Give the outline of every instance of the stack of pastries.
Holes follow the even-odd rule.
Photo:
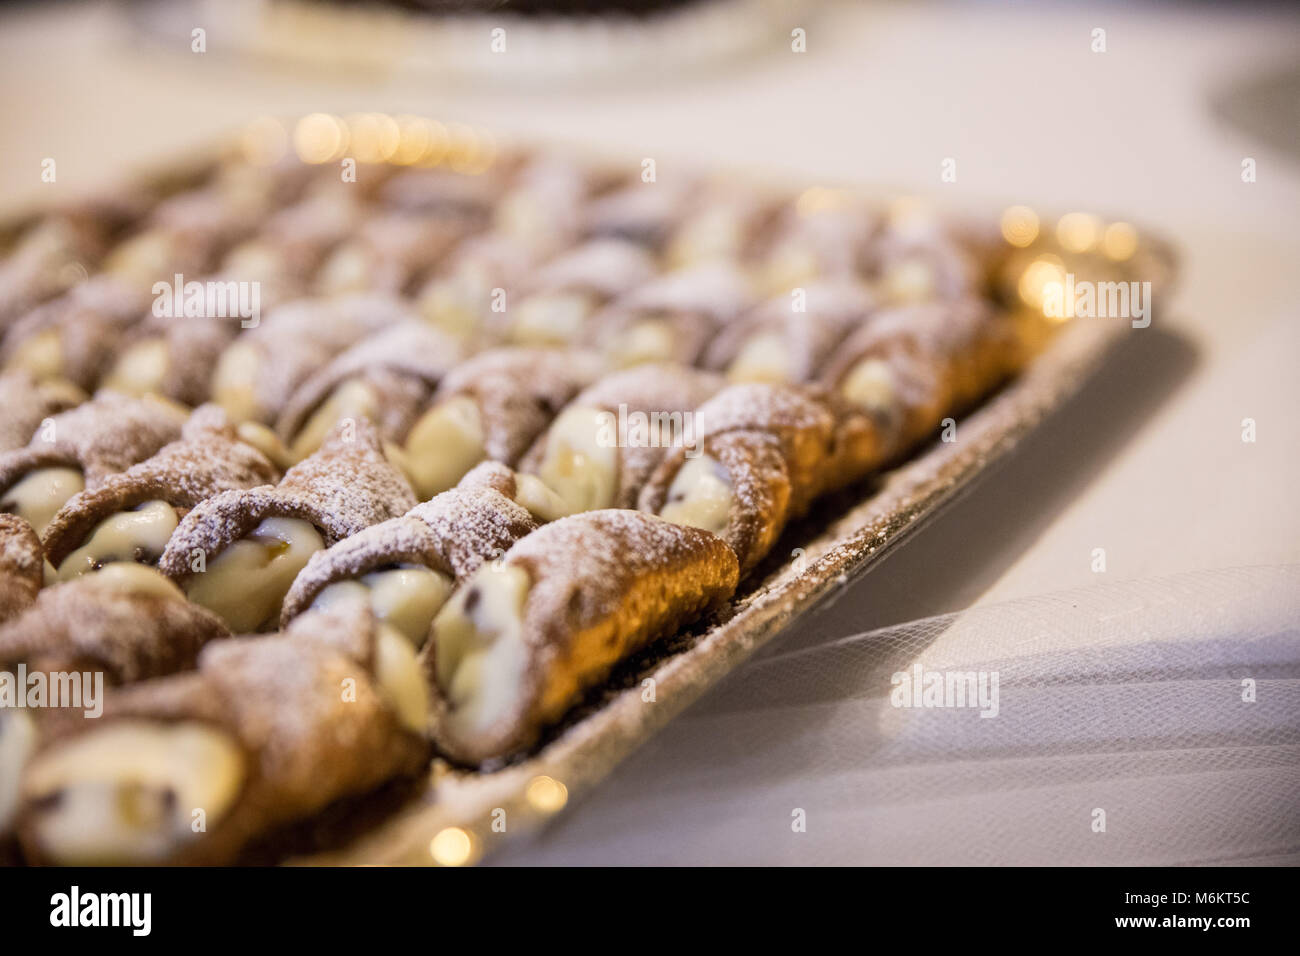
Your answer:
[[[428,768],[433,757],[486,773],[528,752],[630,654],[721,611],[771,554],[785,527],[829,493],[858,483],[909,452],[1016,372],[1027,355],[1011,317],[988,291],[1001,248],[980,231],[823,189],[781,196],[706,177],[652,183],[550,154],[515,152],[472,172],[367,164],[351,182],[336,166],[226,159],[192,180],[48,213],[11,236],[0,275],[0,672],[101,674],[108,688],[102,717],[66,707],[0,709],[0,836],[20,859],[36,863],[230,863],[276,829]],[[187,281],[257,283],[261,316],[160,315],[153,298],[179,274]]]

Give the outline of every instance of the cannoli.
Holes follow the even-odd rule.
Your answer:
[[[218,359],[240,331],[239,320],[221,317],[185,318],[151,315],[130,327],[124,336],[121,349],[100,382],[100,386],[130,395],[157,394],[190,406],[202,404],[210,393],[214,367]]]
[[[303,614],[284,635],[216,641],[204,649],[196,671],[138,684],[110,695],[103,718],[70,722],[55,728],[22,773],[17,829],[26,858],[43,864],[229,864],[251,842],[279,826],[312,815],[340,798],[366,793],[393,779],[417,774],[427,765],[428,749],[420,732],[427,713],[428,693],[410,643],[373,619],[359,604],[326,613]]]
[[[34,602],[43,582],[44,553],[37,533],[27,521],[9,513],[0,513],[0,623],[10,620]]]
[[[44,301],[67,291],[83,280],[107,249],[110,233],[103,218],[94,214],[95,210],[77,210],[73,209],[43,216],[25,228],[0,265],[0,333],[28,311]]]
[[[517,172],[505,194],[500,198],[493,211],[492,230],[523,244],[539,258],[549,257],[572,245],[580,234],[582,226],[581,210],[584,203],[613,184],[613,178],[595,173],[578,164],[556,156],[543,155],[532,159]]]
[[[127,329],[147,314],[149,299],[140,292],[114,279],[98,276],[82,283],[58,298],[32,311],[12,326],[0,347],[0,364],[7,368],[24,370],[41,380],[56,379],[69,381],[86,391],[94,388],[116,352]]]
[[[159,560],[159,568],[179,583],[191,600],[218,613],[234,632],[251,632],[278,624],[283,597],[312,554],[373,525],[405,513],[417,503],[408,483],[384,457],[378,432],[367,419],[340,422],[314,454],[291,468],[277,486],[250,487],[221,493],[200,502],[178,524]]]
[[[316,275],[315,284],[317,294],[330,295],[368,291],[396,294],[407,292],[415,281],[429,272],[463,234],[460,224],[438,216],[422,216],[399,212],[390,212],[368,219],[355,234],[333,251]]]
[[[710,341],[752,302],[748,281],[741,272],[732,266],[718,262],[670,273],[643,285],[610,305],[591,322],[599,348],[612,367],[625,367],[648,362],[674,362],[686,365],[694,364]]]
[[[472,344],[490,344],[493,335],[499,332],[500,323],[489,321],[507,306],[506,290],[520,287],[526,275],[537,263],[536,253],[520,242],[502,234],[486,234],[471,238],[460,244],[417,294],[416,304],[423,318],[444,331]]]
[[[910,305],[875,314],[845,341],[820,378],[844,402],[872,420],[882,438],[887,459],[902,452],[937,429],[944,416],[962,411],[997,385],[1014,371],[1013,363],[1018,355],[1014,327],[1008,316],[975,299]]]
[[[503,338],[514,345],[574,345],[585,339],[593,316],[605,305],[649,280],[655,272],[653,257],[640,246],[620,240],[597,239],[580,246],[550,262],[535,273],[518,301],[508,306],[502,315]]]
[[[404,439],[422,409],[427,406],[440,379],[463,358],[463,347],[457,340],[419,320],[410,320],[387,328],[349,348],[309,377],[285,404],[275,428],[295,460],[306,457],[318,448],[325,435],[343,418],[366,418],[378,425],[383,440],[396,442]]]
[[[170,281],[176,273],[193,278],[208,273],[218,264],[222,255],[239,240],[254,233],[267,209],[266,197],[244,191],[227,189],[220,181],[168,197],[156,207],[140,229],[114,247],[104,258],[102,267],[105,274],[141,291],[149,290],[158,281]]]
[[[58,578],[65,580],[117,561],[156,564],[180,518],[198,503],[221,492],[266,484],[275,480],[279,471],[258,449],[240,439],[220,408],[207,404],[194,411],[183,427],[180,439],[163,447],[158,453],[123,472],[110,476],[71,498],[49,523],[44,539],[48,559]]]
[[[286,595],[281,618],[282,626],[309,607],[327,608],[351,595],[365,596],[377,618],[398,630],[418,648],[424,643],[435,613],[442,607],[456,582],[467,579],[487,560],[495,559],[544,522],[563,516],[563,506],[534,476],[517,474],[499,463],[485,462],[469,473],[458,487],[440,494],[403,515],[365,529],[312,556]]]
[[[725,389],[697,409],[699,436],[694,448],[675,448],[667,454],[640,494],[639,508],[676,523],[701,528],[721,536],[736,552],[743,576],[770,550],[788,521],[804,513],[818,494],[857,479],[878,463],[876,437],[857,417],[837,413],[833,398],[817,387],[742,383]]]
[[[883,302],[893,305],[906,305],[936,300],[954,300],[981,293],[982,282],[981,267],[974,255],[951,236],[939,230],[929,230],[919,233],[895,230],[884,233],[873,245],[870,269],[874,279],[874,288]]]
[[[19,448],[27,443],[43,420],[82,403],[87,399],[86,393],[72,383],[59,379],[40,380],[27,370],[16,369],[0,374],[0,407],[6,412],[0,422],[0,454]]]
[[[756,237],[763,234],[780,209],[774,202],[753,192],[726,185],[713,184],[703,189],[694,209],[676,226],[667,242],[664,256],[671,269],[687,268],[716,262],[735,263],[744,260]]]
[[[29,522],[42,535],[60,508],[79,492],[99,486],[107,477],[149,457],[180,435],[185,416],[176,408],[159,400],[133,398],[103,390],[91,401],[46,419],[26,447],[0,455],[0,510],[16,514]]]
[[[455,761],[479,765],[526,748],[620,662],[647,644],[710,611],[729,598],[738,582],[735,554],[718,537],[633,511],[606,510],[564,518],[541,528],[512,547],[500,564],[481,568],[452,598],[434,620],[432,637],[421,653],[433,700],[431,732],[438,748]]]
[[[241,335],[220,355],[212,379],[212,399],[223,407],[235,422],[254,421],[271,425],[299,386],[317,369],[368,334],[416,316],[403,301],[377,294],[326,299],[301,300],[281,305]]]
[[[722,328],[707,350],[703,366],[724,371],[730,382],[800,383],[812,380],[847,334],[872,310],[874,299],[864,286],[855,281],[820,281],[768,300]]]
[[[209,641],[229,635],[219,617],[187,600],[178,587],[155,569],[135,564],[118,563],[105,567],[101,573],[46,587],[26,611],[0,628],[0,670],[12,670],[21,662],[29,672],[92,671],[102,673],[108,685],[122,685],[194,668],[200,651]]]
[[[589,238],[612,238],[637,243],[655,252],[661,249],[693,199],[699,194],[696,184],[688,180],[644,182],[638,177],[634,182],[605,194],[589,203],[583,211],[585,235]]]
[[[609,374],[575,397],[537,440],[521,462],[519,470],[536,475],[563,500],[571,511],[634,507],[641,488],[667,448],[680,443],[690,444],[694,430],[694,409],[721,387],[722,380],[714,374],[679,365],[649,364]]]
[[[579,390],[594,382],[603,365],[592,352],[538,348],[503,348],[485,351],[452,369],[441,383],[430,408],[411,426],[397,457],[420,499],[425,500],[455,485],[477,463],[487,458],[513,467],[559,411]]]
[[[508,179],[512,163],[496,163],[491,171],[481,175],[468,175],[441,168],[401,170],[390,177],[377,192],[377,199],[382,206],[406,213],[424,215],[433,214],[462,223],[467,229],[484,228],[489,224],[493,208],[498,198],[508,187]]]
[[[863,200],[844,192],[827,189],[807,190],[796,202],[788,204],[755,242],[748,255],[764,289],[774,295],[822,278],[849,278],[860,274],[871,253],[873,240],[879,231],[881,220],[879,212]]]

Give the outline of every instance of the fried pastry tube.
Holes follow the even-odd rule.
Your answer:
[[[12,670],[21,662],[29,671],[101,671],[110,685],[122,685],[194,668],[200,651],[209,641],[228,636],[227,628],[215,614],[187,601],[177,586],[155,569],[137,564],[120,563],[106,566],[102,572],[45,588],[26,611],[0,628],[0,670]]]
[[[712,263],[671,273],[643,285],[611,304],[591,321],[600,351],[612,367],[626,367],[649,362],[674,362],[686,365],[694,364],[710,341],[753,301],[747,280],[737,268],[723,263]]]
[[[157,394],[189,406],[201,405],[210,394],[214,368],[220,356],[240,332],[240,320],[228,318],[180,318],[150,315],[129,328],[123,338],[122,347],[100,382],[100,386],[130,395]]]
[[[421,321],[413,319],[390,327],[350,347],[308,378],[285,404],[275,427],[294,461],[305,457],[318,449],[325,435],[344,418],[366,418],[376,424],[384,441],[399,442],[407,435],[422,409],[426,408],[440,380],[463,358],[464,350],[459,341]]]
[[[502,315],[502,338],[510,344],[568,346],[587,339],[593,316],[607,304],[651,279],[655,269],[652,255],[637,244],[613,239],[595,239],[568,251],[539,269],[528,282],[518,301],[509,305]]]
[[[418,648],[425,642],[434,616],[446,601],[456,583],[465,580],[483,564],[504,554],[515,542],[547,521],[563,515],[562,505],[534,476],[518,474],[496,462],[484,462],[468,474],[459,486],[413,508],[403,516],[369,527],[313,556],[286,594],[281,617],[281,626],[310,607],[323,609],[356,595],[366,599],[379,620],[395,628]]]
[[[83,280],[107,249],[115,222],[98,214],[96,209],[71,208],[40,217],[26,227],[0,263],[0,333],[42,302],[67,291]]]
[[[417,317],[403,301],[386,296],[364,295],[325,300],[319,299],[301,300],[283,304],[263,318],[257,327],[243,332],[220,356],[212,377],[212,400],[221,405],[236,422],[273,423],[300,385],[316,370],[371,332]]]
[[[944,417],[964,410],[1015,372],[1023,351],[1017,347],[1014,325],[1008,316],[980,300],[967,299],[901,307],[874,315],[845,342],[820,378],[840,399],[871,420],[882,437],[884,458],[893,458],[933,432]]]
[[[640,490],[666,450],[690,435],[694,428],[693,410],[720,388],[723,381],[714,374],[679,365],[651,364],[611,373],[580,393],[565,407],[520,462],[520,470],[537,476],[574,512],[608,508],[634,508]]]
[[[28,442],[42,421],[78,405],[87,400],[87,393],[71,383],[60,379],[40,380],[27,370],[13,370],[0,373],[0,406],[5,413],[0,422],[0,454],[20,448]]]
[[[787,204],[747,251],[747,258],[758,275],[760,286],[773,295],[824,278],[848,278],[860,274],[871,253],[873,240],[881,225],[880,212],[861,198],[838,190],[812,189],[801,195],[797,201]]]
[[[171,535],[159,561],[159,568],[179,583],[189,599],[216,612],[236,632],[248,632],[275,627],[280,618],[282,602],[292,582],[315,553],[370,526],[405,513],[417,502],[407,482],[384,456],[377,430],[368,420],[340,422],[314,454],[288,470],[280,483],[229,491],[205,499],[185,515]]]
[[[397,295],[407,292],[416,281],[430,271],[465,233],[466,227],[447,216],[421,215],[405,212],[387,212],[367,219],[353,235],[332,251],[315,276],[316,293],[326,296],[371,291]]]
[[[49,418],[38,430],[26,447],[0,455],[0,511],[16,514],[30,523],[42,535],[56,514],[76,493],[96,487],[109,476],[151,456],[180,435],[184,417],[181,411],[162,401],[127,397],[111,391],[101,391],[93,400]]]
[[[17,830],[26,858],[41,864],[230,864],[252,842],[281,825],[311,816],[341,798],[363,794],[393,779],[416,775],[428,764],[428,747],[421,735],[429,700],[414,651],[404,638],[376,622],[361,605],[301,616],[284,635],[214,641],[200,655],[197,671],[149,681],[112,693],[101,719],[72,721],[54,729],[22,773]]]
[[[805,512],[817,495],[861,477],[879,462],[879,443],[868,422],[838,407],[832,397],[817,387],[755,383],[729,386],[698,408],[699,436],[696,445],[674,448],[665,457],[640,494],[639,508],[679,524],[701,528],[721,536],[737,554],[743,576],[765,556],[789,521]]]
[[[613,183],[611,179],[560,156],[543,154],[528,160],[515,174],[508,189],[493,209],[491,231],[504,235],[528,248],[539,260],[550,257],[573,245],[581,233],[583,205]]]
[[[744,260],[756,237],[763,234],[780,209],[773,201],[753,191],[728,184],[713,183],[703,188],[692,209],[674,228],[666,244],[665,259],[671,269],[694,267],[710,263],[737,263]]]
[[[223,411],[213,404],[196,408],[182,429],[180,438],[124,472],[113,474],[71,498],[50,522],[44,538],[48,560],[59,578],[65,580],[118,561],[156,564],[181,516],[204,499],[232,489],[249,488],[276,480],[279,471],[259,450],[239,439]]]
[[[57,298],[30,312],[12,326],[0,347],[0,363],[7,369],[24,370],[41,380],[63,380],[86,390],[94,388],[116,353],[127,330],[148,313],[149,298],[114,279],[98,276],[84,282]]]
[[[584,235],[590,238],[612,238],[636,243],[652,251],[660,251],[700,190],[695,182],[678,179],[645,183],[638,176],[634,181],[609,192],[589,202],[583,211]]]
[[[493,306],[500,308],[500,291],[521,287],[530,271],[537,266],[537,254],[522,243],[498,232],[472,237],[458,245],[416,295],[416,305],[423,318],[440,329],[474,346],[492,344],[493,336],[500,332],[499,322],[489,321],[494,317]]]
[[[821,280],[790,293],[784,293],[766,301],[724,327],[708,346],[703,366],[725,372],[730,382],[800,383],[812,380],[846,336],[874,307],[874,297],[856,280]]]
[[[404,442],[395,455],[422,501],[454,486],[477,463],[487,458],[513,467],[566,403],[597,378],[604,366],[594,354],[581,351],[540,348],[502,348],[485,351],[453,368],[442,381],[431,405],[405,433]]]
[[[535,743],[543,729],[558,720],[619,663],[643,647],[724,603],[736,588],[738,574],[735,555],[718,537],[634,511],[604,510],[564,518],[540,528],[510,549],[503,562],[481,568],[452,598],[435,619],[432,638],[421,653],[434,704],[430,730],[437,747],[452,759],[472,766],[508,756]]]
[[[39,538],[28,521],[8,513],[0,513],[0,624],[19,614],[34,602],[43,583],[44,554]]]

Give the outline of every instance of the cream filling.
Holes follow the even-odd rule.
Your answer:
[[[531,296],[516,307],[510,338],[514,343],[528,345],[566,345],[576,340],[582,332],[585,322],[595,309],[595,302],[590,295],[578,292],[556,292]]]
[[[773,332],[755,334],[744,344],[726,371],[730,382],[750,382],[780,384],[789,383],[793,378],[785,337]]]
[[[519,702],[520,691],[529,660],[523,636],[523,613],[531,583],[525,570],[510,565],[481,568],[441,611],[434,622],[436,680],[450,708],[447,717],[452,731],[461,736],[472,736],[484,733],[510,714]]]
[[[841,394],[853,404],[874,413],[883,413],[893,408],[896,400],[896,391],[894,374],[888,362],[880,358],[871,357],[863,360],[854,365],[841,381],[840,388]]]
[[[477,402],[466,396],[457,396],[444,401],[428,411],[418,420],[409,433],[402,460],[409,479],[422,501],[452,487],[470,470],[486,457],[484,428]]]
[[[627,367],[654,361],[663,361],[673,358],[674,336],[671,324],[663,319],[644,319],[633,324],[616,335],[607,352],[613,365]]]
[[[238,425],[236,431],[239,439],[259,451],[281,470],[285,471],[298,461],[292,455],[275,432],[260,422],[246,421]]]
[[[168,345],[164,337],[145,339],[125,350],[115,363],[101,385],[131,395],[141,395],[151,392],[160,392],[170,363]]]
[[[881,284],[885,297],[894,303],[915,303],[933,299],[937,286],[937,277],[931,264],[922,258],[913,258],[901,261],[888,268],[881,280]]]
[[[341,247],[333,253],[322,268],[317,280],[321,292],[327,295],[336,295],[363,291],[368,288],[372,267],[372,260],[363,246],[353,243]]]
[[[59,580],[65,581],[100,568],[112,562],[137,562],[147,564],[156,563],[178,523],[175,509],[165,501],[153,500],[142,504],[131,510],[113,514],[99,523],[92,531],[82,546],[68,555],[58,567]]]
[[[257,394],[256,384],[261,364],[261,355],[253,343],[236,341],[226,348],[219,359],[213,375],[212,390],[213,399],[224,409],[233,421],[240,422],[259,418],[262,410]]]
[[[572,407],[561,412],[547,432],[544,456],[537,474],[547,487],[556,493],[572,513],[610,507],[614,502],[617,491],[618,453],[616,435],[611,434],[610,414],[602,409],[587,407]]]
[[[335,582],[323,589],[312,602],[312,609],[325,610],[345,601],[360,598],[368,602],[377,620],[404,636],[415,649],[421,647],[427,639],[434,618],[452,593],[453,581],[447,575],[419,565],[404,564],[394,568],[367,573],[358,579]]]
[[[820,272],[820,265],[814,251],[798,243],[787,243],[774,250],[762,270],[765,287],[773,292],[788,290],[817,277]]]
[[[10,832],[18,806],[22,771],[33,751],[37,741],[36,729],[30,716],[24,710],[4,709],[0,711],[0,836]]]
[[[727,527],[734,495],[729,475],[720,463],[708,455],[686,460],[669,486],[666,501],[659,513],[661,517],[676,524],[689,526],[719,534]]]
[[[539,522],[546,523],[574,513],[560,496],[553,491],[537,476],[523,473],[515,473],[515,493],[514,500],[528,511]]]
[[[265,519],[247,536],[234,542],[209,562],[205,571],[192,575],[185,586],[189,599],[219,615],[234,633],[249,633],[277,625],[283,599],[294,579],[315,552],[324,549],[322,537],[311,523],[296,518],[270,517]]]
[[[197,836],[193,826],[196,810],[203,810],[207,830],[223,818],[237,799],[246,776],[240,746],[227,733],[200,722],[163,723],[141,719],[123,719],[69,740],[38,756],[31,764],[22,786],[23,799],[30,812],[35,837],[45,854],[58,864],[146,863],[160,860]]]
[[[486,309],[492,291],[484,277],[463,273],[433,282],[421,295],[418,306],[423,317],[430,323],[460,338],[468,337],[481,325],[481,316]]]
[[[668,260],[673,267],[680,267],[712,260],[734,257],[742,243],[741,222],[732,209],[716,208],[702,213],[686,223],[671,242],[668,252]]]
[[[56,329],[48,329],[30,336],[18,345],[7,363],[8,367],[28,370],[36,379],[60,378],[64,372],[64,356],[61,336]]]
[[[377,629],[374,668],[374,679],[380,695],[393,709],[402,725],[413,733],[423,733],[427,728],[430,709],[430,693],[419,663],[415,647],[405,636],[391,627],[381,624]]]
[[[170,600],[185,601],[185,596],[175,582],[165,576],[155,568],[135,563],[116,562],[106,566],[94,576],[96,585],[123,594],[151,596]]]
[[[148,287],[161,276],[169,276],[174,270],[168,266],[173,257],[174,244],[171,237],[163,229],[150,229],[122,242],[105,257],[103,271],[143,287]]]
[[[84,476],[80,470],[67,467],[47,467],[33,470],[9,487],[0,497],[0,510],[12,513],[26,520],[35,530],[38,535],[42,535],[53,517],[68,500],[84,489]]]
[[[378,416],[379,400],[372,387],[360,379],[351,379],[341,383],[308,418],[289,446],[290,455],[296,460],[301,460],[319,449],[328,434],[340,421],[350,418],[375,420]]]

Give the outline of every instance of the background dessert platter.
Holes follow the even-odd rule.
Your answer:
[[[0,387],[13,400],[0,457],[0,666],[61,673],[92,665],[112,684],[103,719],[76,710],[0,714],[0,826],[11,855],[36,862],[311,862],[466,864],[526,836],[595,784],[657,729],[819,601],[861,574],[955,498],[1081,386],[1133,326],[1148,322],[1151,293],[1167,289],[1174,265],[1167,244],[1126,223],[1073,212],[1050,220],[1017,206],[985,220],[946,217],[916,200],[885,199],[850,186],[797,189],[754,177],[696,173],[674,183],[571,151],[503,145],[483,131],[379,114],[257,121],[238,149],[173,163],[110,196],[16,218],[0,264]],[[1135,282],[1142,318],[1076,310],[1073,291]],[[207,277],[257,294],[215,300],[200,296],[188,313],[179,278]]]

